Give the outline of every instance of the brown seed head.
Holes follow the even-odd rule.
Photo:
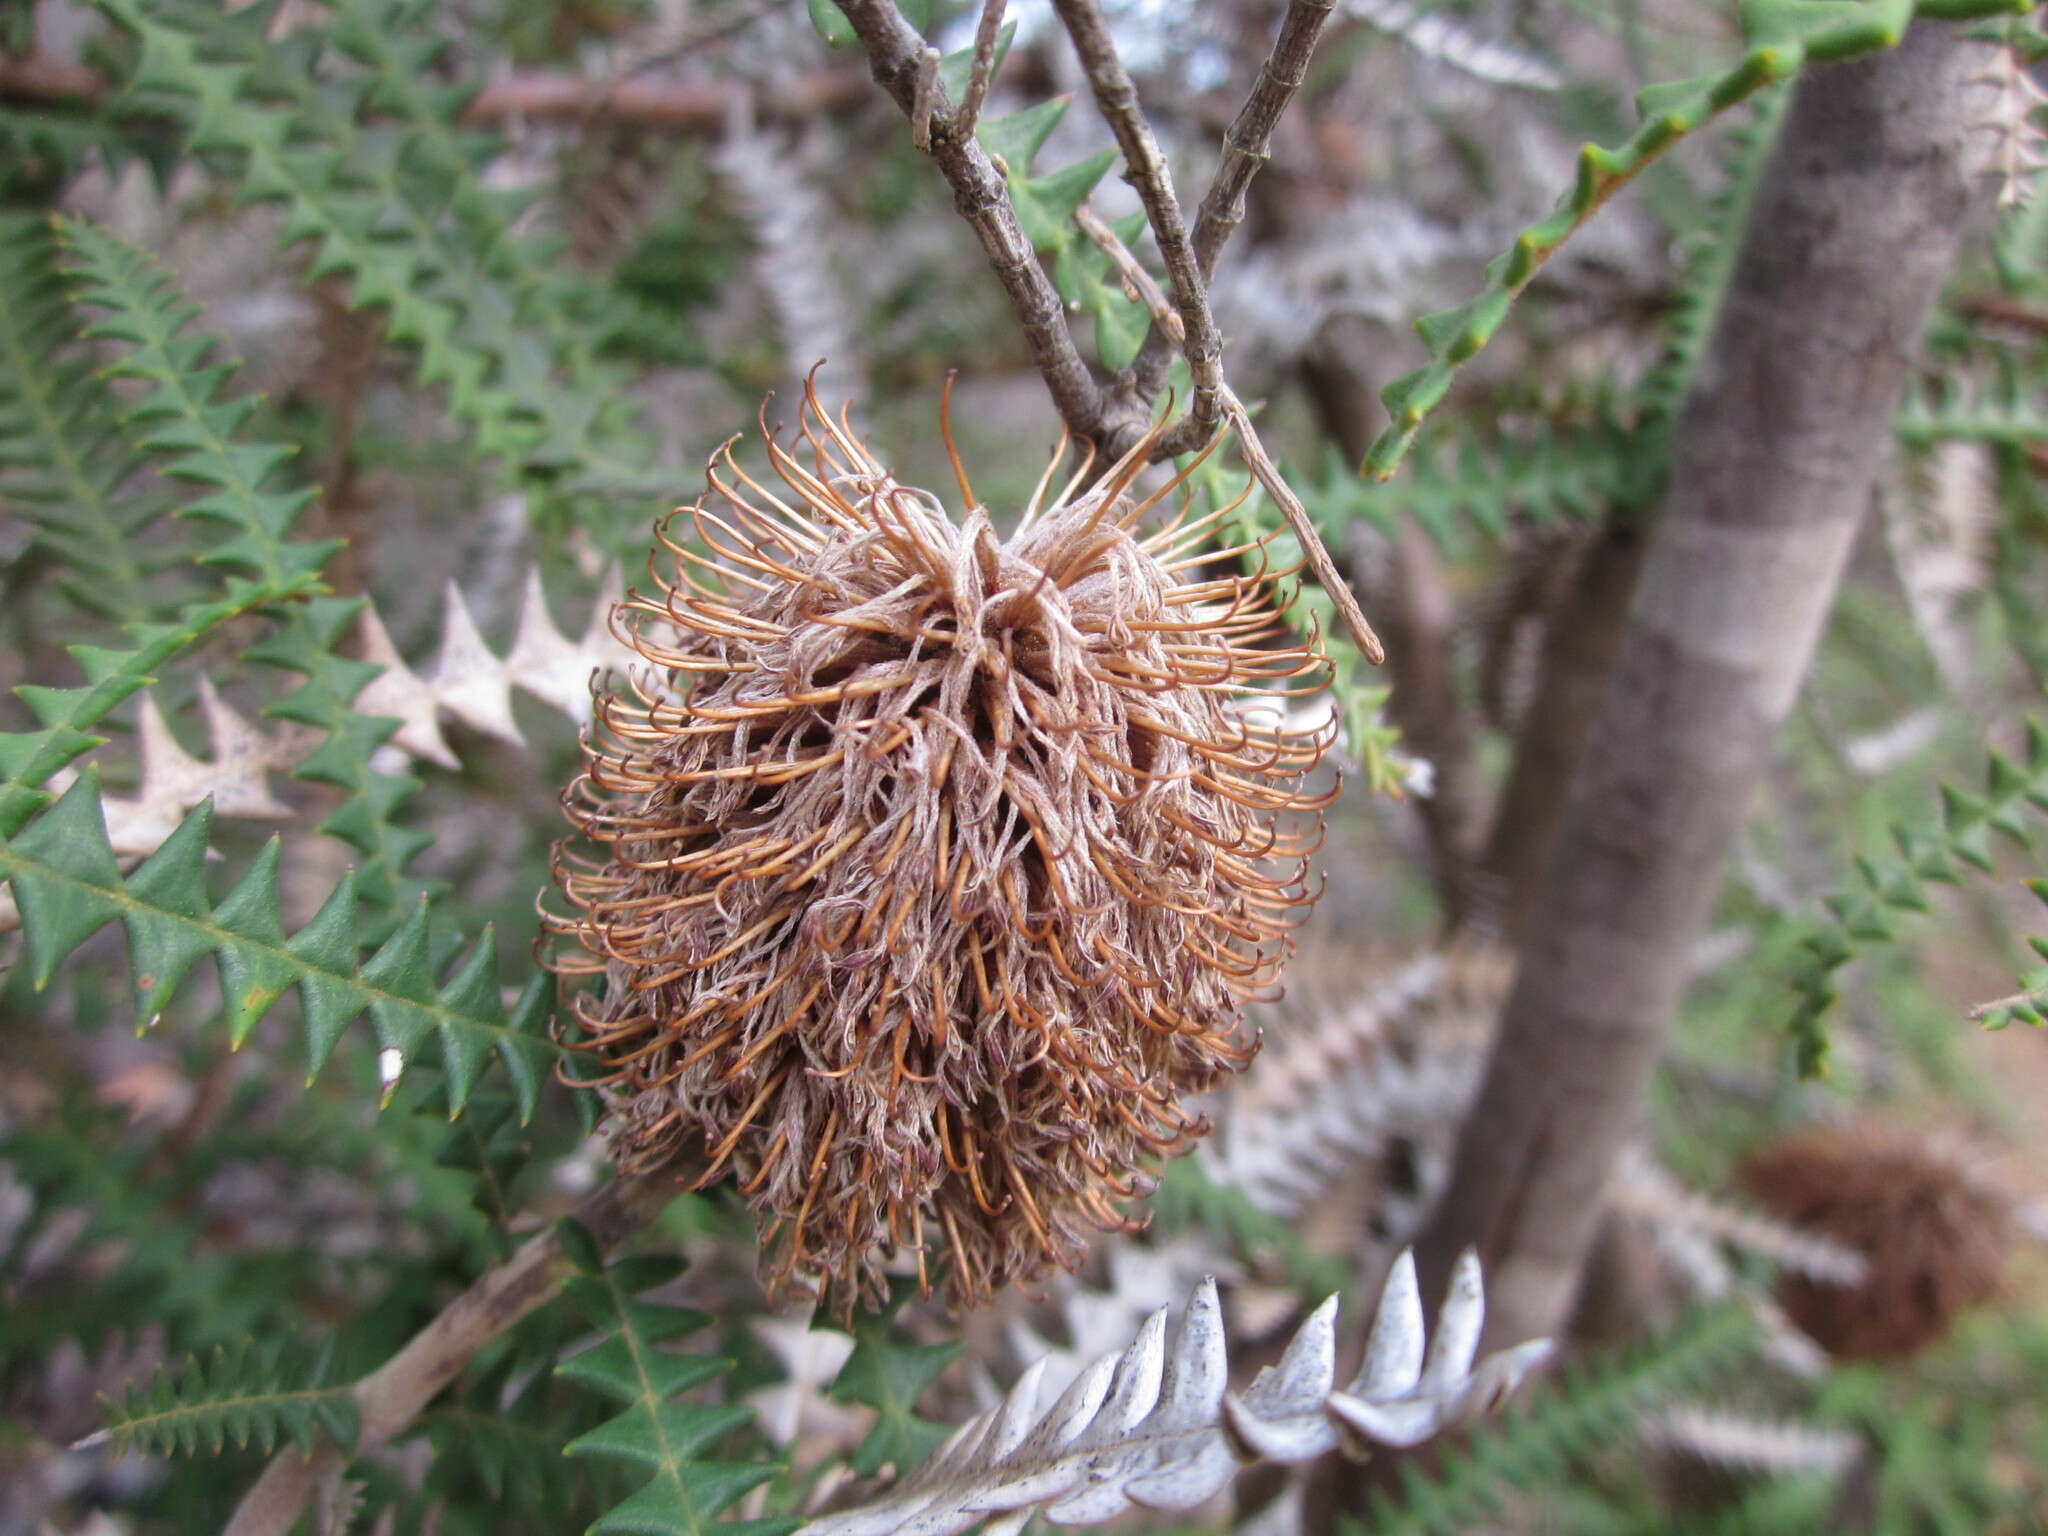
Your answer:
[[[1778,1218],[1846,1243],[1866,1256],[1869,1276],[1860,1286],[1844,1287],[1789,1274],[1780,1282],[1780,1301],[1796,1324],[1838,1358],[1888,1359],[1909,1356],[1945,1337],[1958,1314],[1995,1293],[2013,1239],[2009,1202],[1955,1155],[1915,1135],[1871,1122],[1809,1129],[1771,1144],[1751,1156],[1738,1172],[1738,1182]]]
[[[703,1183],[731,1173],[763,1223],[763,1266],[775,1294],[829,1292],[842,1309],[880,1290],[883,1260],[903,1250],[960,1305],[1079,1258],[1085,1231],[1125,1225],[1114,1204],[1150,1187],[1140,1170],[1205,1130],[1179,1103],[1250,1060],[1240,1006],[1271,987],[1308,894],[1307,855],[1329,797],[1300,789],[1328,741],[1277,723],[1274,682],[1322,669],[1267,605],[1263,577],[1202,577],[1196,547],[1231,508],[1145,537],[1134,526],[1165,496],[1131,497],[1145,444],[1084,492],[1047,497],[1057,458],[1007,541],[958,475],[968,510],[956,522],[934,495],[900,484],[806,392],[803,463],[762,428],[780,490],[769,490],[722,448],[688,517],[694,540],[659,531],[672,570],[618,605],[614,624],[652,670],[597,698],[585,773],[564,798],[571,819],[602,856],[559,855],[557,877],[574,911],[553,925],[575,942],[556,968],[605,978],[575,1004],[584,1048],[597,1059],[618,1158],[632,1168],[697,1157]]]

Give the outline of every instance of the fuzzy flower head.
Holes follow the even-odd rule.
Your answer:
[[[1053,494],[1057,456],[1006,539],[954,464],[966,510],[956,520],[934,494],[900,484],[808,391],[795,452],[762,427],[774,490],[724,448],[709,463],[707,493],[661,526],[657,590],[622,601],[614,625],[648,665],[642,676],[599,689],[583,774],[564,801],[597,857],[559,856],[557,877],[570,905],[557,969],[602,976],[574,1010],[621,1164],[638,1169],[680,1159],[702,1185],[730,1175],[761,1221],[764,1273],[777,1296],[828,1294],[843,1309],[882,1290],[884,1262],[902,1252],[957,1305],[1078,1260],[1087,1230],[1127,1226],[1116,1205],[1150,1188],[1143,1169],[1207,1128],[1181,1106],[1254,1054],[1241,1007],[1271,990],[1309,895],[1307,860],[1329,797],[1301,788],[1329,741],[1284,725],[1285,682],[1324,669],[1268,605],[1269,576],[1203,544],[1231,506],[1145,534],[1138,528],[1175,489],[1135,496],[1146,443],[1082,490],[1088,466]]]

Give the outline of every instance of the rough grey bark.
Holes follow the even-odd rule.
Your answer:
[[[1801,84],[1756,206],[1706,365],[1676,427],[1671,483],[1651,536],[1616,662],[1543,868],[1541,896],[1524,929],[1520,968],[1479,1101],[1463,1129],[1453,1182],[1422,1244],[1434,1285],[1462,1246],[1477,1244],[1489,1274],[1489,1334],[1516,1340],[1556,1329],[1572,1300],[1615,1152],[1629,1132],[1686,978],[1689,949],[1709,918],[1721,867],[1819,634],[1901,398],[1908,364],[1950,264],[1972,199],[1965,168],[1969,76],[1985,67],[1986,53],[1946,25],[1920,25],[1896,51],[1816,69]]]
[[[1489,904],[1504,936],[1514,940],[1542,901],[1544,861],[1620,645],[1642,559],[1647,521],[1630,508],[1611,513],[1581,558],[1564,600],[1548,625],[1543,641],[1538,688],[1518,731],[1511,771],[1500,797],[1480,866],[1481,877],[1495,897]]]

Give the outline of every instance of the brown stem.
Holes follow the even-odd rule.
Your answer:
[[[1208,441],[1223,411],[1222,343],[1209,306],[1206,282],[1198,268],[1169,170],[1095,0],[1054,0],[1054,5],[1088,77],[1099,111],[1110,127],[1127,165],[1126,177],[1138,193],[1163,260],[1183,333],[1180,347],[1192,374],[1193,392],[1187,416],[1175,433],[1188,447]],[[1123,453],[1144,429],[1133,422],[1128,441],[1112,441],[1106,446],[1112,455]],[[1145,392],[1133,376],[1130,384],[1138,401],[1148,403],[1159,384]]]
[[[1272,497],[1302,547],[1311,572],[1332,601],[1353,643],[1370,664],[1381,665],[1387,654],[1304,507],[1266,451],[1245,408],[1233,391],[1223,388],[1223,412],[1237,432],[1242,457],[1268,495]]]
[[[1072,337],[1063,306],[1018,220],[1002,174],[973,137],[962,135],[943,85],[931,92],[929,155],[955,193],[956,209],[975,232],[1000,283],[1009,296],[1036,363],[1063,418],[1075,435],[1099,442],[1104,438],[1105,410],[1102,396]],[[916,113],[925,43],[890,0],[835,0],[865,48],[874,78],[908,116]]]
[[[557,1295],[575,1270],[552,1224],[479,1279],[383,1365],[353,1386],[360,1424],[354,1456],[388,1442],[411,1426],[423,1409],[486,1346]],[[286,1536],[308,1507],[322,1481],[345,1466],[348,1459],[331,1441],[322,1440],[309,1457],[290,1449],[278,1454],[246,1493],[225,1529],[225,1536]],[[672,1170],[614,1180],[583,1201],[573,1214],[604,1251],[613,1248],[652,1219],[671,1199],[677,1187]]]
[[[1959,305],[1966,314],[1995,324],[2004,325],[2036,334],[2048,334],[2048,313],[2014,300],[1994,295],[1982,295],[1963,299]]]
[[[744,82],[719,79],[636,79],[621,75],[600,76],[529,68],[490,81],[467,103],[462,120],[475,125],[494,125],[509,121],[581,121],[604,118],[681,131],[718,133],[749,88]],[[42,101],[95,101],[107,94],[106,82],[97,70],[33,55],[0,58],[0,96]],[[754,104],[763,116],[804,117],[844,107],[860,97],[864,88],[856,72],[834,66],[795,73]],[[641,68],[653,60],[643,58],[632,67]]]
[[[509,120],[577,122],[602,117],[670,130],[721,133],[735,106],[749,98],[745,82],[719,79],[643,79],[591,76],[556,71],[524,70],[488,83],[469,103],[462,116],[471,124],[498,124]],[[753,102],[762,116],[804,117],[842,107],[859,98],[865,89],[856,71],[831,67],[796,74]]]
[[[18,57],[0,55],[0,96],[46,101],[93,100],[105,93],[105,81],[99,72],[87,66],[66,63],[37,54]]]
[[[1130,297],[1144,305],[1160,327],[1178,341],[1183,333],[1182,320],[1159,284],[1090,204],[1084,201],[1075,211],[1076,226],[1111,259]]]
[[[2038,1009],[2048,1004],[2048,989],[2038,988],[2015,993],[1973,1006],[1968,1012],[1968,1018],[1979,1022],[1995,1012],[2002,1012],[2024,1007]]]

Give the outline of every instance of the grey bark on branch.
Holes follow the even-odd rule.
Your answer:
[[[1641,563],[1645,536],[1642,519],[1634,510],[1610,511],[1572,576],[1567,595],[1545,628],[1536,693],[1517,729],[1511,770],[1497,800],[1477,878],[1489,892],[1488,902],[1505,937],[1512,941],[1542,902],[1542,865],[1618,650]]]
[[[1911,359],[1954,255],[1973,199],[1965,167],[1971,78],[1989,54],[1949,25],[1920,23],[1896,50],[1814,69],[1800,84],[1757,202],[1702,375],[1676,426],[1670,487],[1655,522],[1614,665],[1547,857],[1522,939],[1520,968],[1478,1101],[1463,1125],[1452,1183],[1423,1241],[1425,1268],[1439,1282],[1465,1244],[1477,1245],[1495,1289],[1489,1327],[1508,1338],[1552,1331],[1569,1309],[1615,1156],[1632,1127],[1719,886],[1719,873],[1815,646],[1899,406]]]
[[[1195,271],[1203,288],[1212,280],[1221,251],[1244,221],[1249,184],[1268,159],[1272,133],[1303,83],[1312,53],[1334,8],[1334,0],[1290,0],[1271,49],[1253,87],[1224,136],[1221,162],[1197,212],[1192,238]],[[1157,326],[1147,335],[1132,369],[1134,390],[1141,399],[1152,401],[1164,385],[1178,339]],[[1162,456],[1184,451],[1198,443],[1192,434],[1174,433],[1160,446]]]
[[[1309,60],[1334,7],[1334,0],[1290,0],[1274,41],[1251,92],[1224,136],[1221,163],[1198,208],[1191,240],[1196,279],[1205,297],[1222,249],[1244,220],[1248,185],[1267,160],[1272,133],[1305,79]],[[1155,326],[1146,338],[1130,373],[1135,397],[1148,403],[1156,398],[1167,377],[1176,348],[1184,344],[1185,335],[1170,335],[1163,326]],[[1154,453],[1160,459],[1191,450],[1204,440],[1191,417],[1164,439]]]
[[[1221,250],[1245,219],[1247,189],[1259,169],[1268,161],[1272,133],[1305,80],[1309,62],[1336,0],[1290,0],[1274,43],[1249,96],[1224,135],[1221,163],[1199,207],[1193,235],[1196,262],[1204,282],[1212,278]]]
[[[1138,193],[1168,274],[1172,301],[1181,323],[1180,347],[1189,364],[1193,387],[1189,413],[1176,429],[1175,438],[1193,447],[1209,440],[1223,412],[1222,342],[1209,306],[1207,288],[1186,229],[1169,170],[1095,0],[1054,0],[1054,7],[1082,63],[1102,117],[1110,127],[1128,168],[1126,176]],[[1135,377],[1138,403],[1148,403],[1164,379],[1164,368],[1147,391]],[[1114,456],[1123,446],[1113,442],[1105,446]]]
[[[558,1295],[575,1270],[552,1223],[501,1264],[481,1277],[379,1368],[352,1388],[359,1415],[356,1456],[385,1444],[410,1427],[427,1406],[485,1346]],[[224,1531],[224,1536],[286,1536],[311,1504],[323,1481],[341,1472],[350,1458],[324,1438],[309,1457],[292,1447],[278,1453],[241,1500]],[[651,1220],[677,1192],[673,1170],[638,1175],[608,1183],[584,1201],[573,1214],[606,1252]]]
[[[907,116],[928,122],[928,154],[954,191],[957,211],[974,230],[997,277],[1011,301],[1038,368],[1065,423],[1078,436],[1098,443],[1104,438],[1105,404],[1087,365],[1077,349],[1062,305],[1011,205],[1004,177],[973,136],[960,134],[953,107],[942,86],[929,89],[922,105],[919,99],[927,45],[889,0],[835,0],[868,56],[873,77]]]
[[[970,72],[956,117],[957,130],[964,139],[973,136],[994,72],[1006,0],[985,0],[978,21]]]

